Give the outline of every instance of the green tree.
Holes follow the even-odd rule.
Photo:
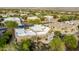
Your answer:
[[[58,21],[60,22],[65,21],[75,20],[77,18],[73,15],[63,15],[63,17],[62,15]]]
[[[51,48],[51,50],[60,51],[64,51],[65,50],[65,46],[63,41],[58,37],[57,37],[53,38],[53,39],[49,44],[49,45]]]
[[[10,32],[11,30],[12,36],[14,36],[14,27],[15,29],[18,25],[19,24],[15,21],[7,21],[6,20],[5,25],[8,29]]]
[[[55,18],[58,18],[58,15],[54,14],[53,17],[53,18],[57,19]]]
[[[10,29],[10,28],[14,28],[18,26],[18,23],[14,21],[6,21],[5,23],[6,27]]]
[[[14,39],[14,27],[15,29],[18,25],[18,23],[14,21],[7,21],[6,20],[5,25],[8,29],[7,31],[10,31],[10,33],[7,33],[10,34],[11,32],[12,35],[13,36],[9,39]]]
[[[61,36],[61,32],[60,31],[56,31],[54,32],[55,36]]]
[[[25,40],[23,40],[22,43],[21,41],[19,45],[17,42],[16,46],[16,49],[22,51],[29,51],[30,49],[31,44],[31,40],[27,39]]]
[[[43,21],[45,20],[45,17],[41,15],[38,15],[38,16],[42,22]]]
[[[78,42],[75,36],[73,35],[65,35],[64,37],[64,41],[66,45],[66,47],[70,49],[74,49],[77,48],[78,44]]]
[[[63,21],[67,21],[68,20],[68,16],[64,15],[63,16],[62,15],[58,21],[62,22]]]
[[[27,22],[33,24],[40,24],[41,23],[41,19],[28,19]]]
[[[75,20],[76,19],[75,15],[71,15],[70,17],[69,15],[69,20]]]
[[[6,39],[4,39],[9,37],[7,36],[2,36],[4,37],[0,37],[0,48],[3,48],[6,44]]]
[[[6,31],[0,38],[0,48],[3,48],[8,42],[9,44],[9,41],[11,34],[9,31]]]

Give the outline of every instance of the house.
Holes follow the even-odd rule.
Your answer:
[[[16,28],[15,31],[15,37],[17,41],[18,42],[19,42],[24,39],[34,37],[34,36],[41,37],[45,36],[50,30],[50,28],[48,27],[46,27],[42,25],[35,25],[28,28],[29,29],[20,28]]]
[[[8,16],[12,16],[16,15],[16,13],[8,12],[7,14]]]
[[[20,16],[27,16],[27,14],[20,14]]]
[[[53,16],[45,16],[44,15],[45,19],[46,22],[50,22],[54,21]]]
[[[41,19],[39,17],[35,16],[30,16],[26,18],[28,19],[26,20],[30,20]]]
[[[7,21],[16,21],[20,27],[21,24],[22,26],[21,21],[24,20],[17,17],[7,17],[9,18],[4,18],[4,19],[3,23]]]
[[[43,36],[47,34],[49,32],[50,28],[42,25],[35,25],[29,28],[37,34],[37,36]]]
[[[29,18],[28,16],[26,22],[30,24],[40,24],[41,23],[41,19],[39,17],[35,16],[30,16]]]
[[[4,18],[9,16],[6,14],[0,14],[0,16],[4,17]]]
[[[26,30],[23,28],[17,28],[19,29],[15,29],[15,37],[17,41],[17,42],[21,42],[21,40],[23,40],[27,38],[30,38],[32,36],[36,34],[34,32],[30,30]],[[29,36],[30,36],[30,37],[29,37]]]
[[[79,24],[79,20],[73,20],[75,21],[71,21],[59,22],[55,22],[51,24],[53,31],[59,31],[63,34],[73,34],[78,31],[78,27],[77,27]]]

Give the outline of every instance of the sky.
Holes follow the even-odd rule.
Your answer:
[[[79,0],[0,0],[0,7],[78,7],[79,5]]]

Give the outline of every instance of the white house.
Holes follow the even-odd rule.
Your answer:
[[[43,35],[45,35],[49,32],[50,28],[42,25],[35,25],[32,27],[30,27],[31,30],[35,32],[38,36]]]
[[[27,20],[30,19],[28,20],[32,19],[30,20],[40,19],[36,16],[29,16],[31,17],[27,17]]]
[[[7,21],[15,21],[19,24],[17,25],[22,25],[21,22],[23,19],[21,19],[17,17],[7,17],[9,18],[4,18],[4,19],[3,23]]]
[[[49,32],[50,28],[48,27],[46,27],[42,25],[35,25],[31,27],[29,27],[29,29],[20,28],[16,28],[15,31],[15,39],[16,37],[17,41],[20,41],[25,38],[29,38],[35,36],[41,37],[44,36]]]
[[[44,16],[46,21],[49,22],[51,22],[53,20],[53,16]]]

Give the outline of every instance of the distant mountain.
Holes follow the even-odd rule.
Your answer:
[[[51,10],[64,11],[79,11],[79,7],[2,7],[4,8],[1,7],[0,9],[39,9],[43,10],[41,9]]]
[[[39,7],[35,8],[32,9],[43,9],[52,10],[63,11],[79,11],[79,7]]]

